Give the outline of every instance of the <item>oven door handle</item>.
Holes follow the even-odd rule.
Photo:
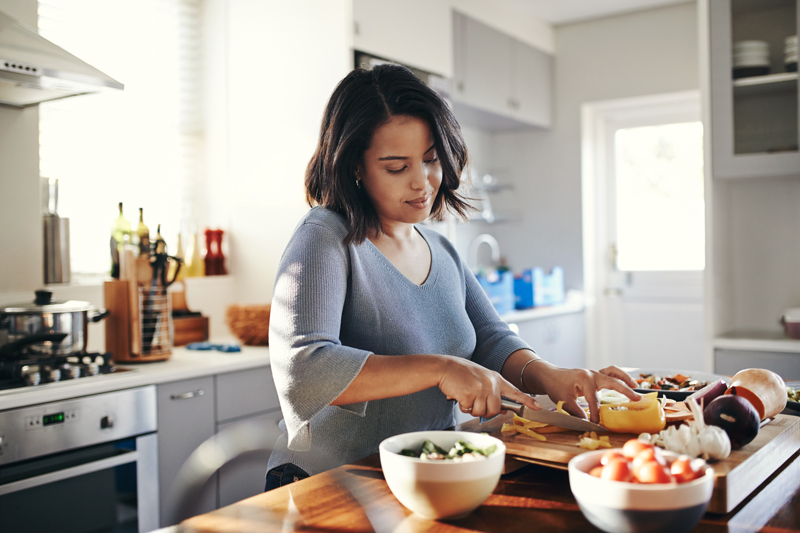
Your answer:
[[[8,494],[62,480],[73,478],[82,475],[103,470],[125,464],[137,461],[139,457],[139,453],[135,450],[131,450],[114,456],[48,473],[19,480],[0,485],[0,495]]]

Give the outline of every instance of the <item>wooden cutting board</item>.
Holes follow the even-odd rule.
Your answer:
[[[757,436],[751,443],[737,450],[733,450],[730,456],[724,460],[711,463],[715,470],[715,487],[708,509],[710,513],[727,514],[756,489],[800,449],[800,417],[778,414],[775,419],[762,427]],[[509,414],[500,416],[481,425],[470,422],[456,429],[485,432],[505,442],[507,449],[507,454],[519,460],[564,469],[571,458],[588,451],[577,446],[581,432],[575,431],[546,434],[547,441],[543,442],[516,433],[502,433],[500,429],[503,423],[512,423],[513,416]],[[608,433],[612,447],[619,447],[637,435]]]

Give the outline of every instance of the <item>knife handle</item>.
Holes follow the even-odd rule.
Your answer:
[[[523,405],[512,401],[507,399],[501,399],[501,409],[506,410],[513,411],[520,416],[523,409]]]

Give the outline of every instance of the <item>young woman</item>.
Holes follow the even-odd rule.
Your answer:
[[[463,217],[470,207],[457,192],[468,153],[458,125],[446,102],[404,67],[387,65],[352,72],[336,87],[324,114],[317,149],[306,170],[307,199],[313,207],[299,224],[282,257],[274,291],[270,329],[271,364],[283,414],[282,431],[269,462],[267,490],[375,453],[381,440],[398,433],[452,427],[454,403],[471,415],[491,417],[499,413],[502,396],[538,410],[539,406],[529,394],[547,394],[555,401],[564,400],[567,411],[585,417],[575,399],[585,395],[595,422],[598,416],[597,389],[609,387],[637,400],[633,381],[616,366],[597,371],[560,368],[543,360],[501,320],[475,278],[447,239],[420,223],[432,217],[438,219],[448,210]]]

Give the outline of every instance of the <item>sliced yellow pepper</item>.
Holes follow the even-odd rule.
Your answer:
[[[658,401],[656,392],[645,395],[639,402],[628,402],[620,404],[600,405],[600,423],[611,431],[619,433],[631,433],[635,434],[646,433],[654,434],[660,432],[666,425],[665,413],[662,404]]]

